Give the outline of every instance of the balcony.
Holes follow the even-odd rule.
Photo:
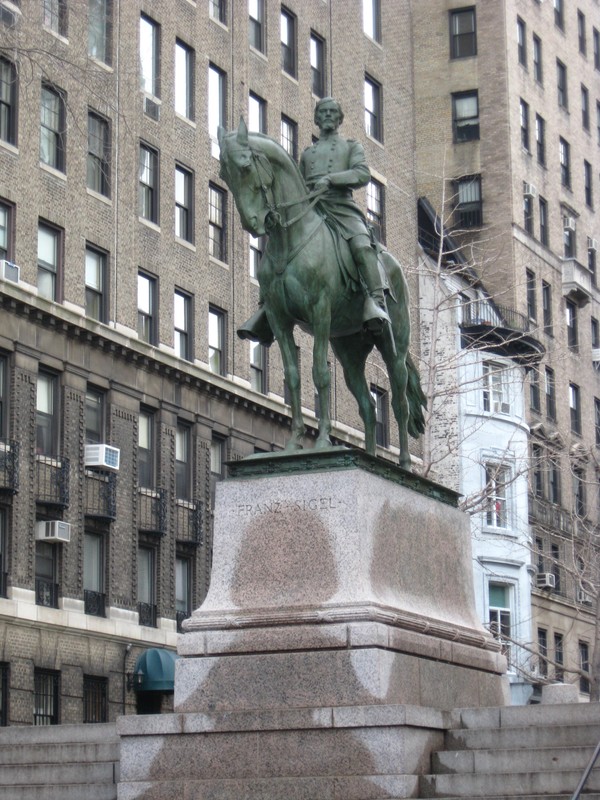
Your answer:
[[[592,275],[589,269],[574,258],[562,259],[562,295],[569,298],[583,307],[590,300],[592,293]]]
[[[545,351],[543,346],[531,333],[531,325],[528,318],[511,308],[493,303],[488,300],[477,300],[462,304],[462,318],[461,327],[463,339],[463,346],[472,347],[514,359],[520,363],[531,365],[540,361]]]
[[[541,498],[529,495],[529,516],[530,522],[542,525],[549,529],[560,531],[569,534],[573,534],[573,523],[571,514],[561,507],[551,503]]]
[[[63,508],[69,506],[69,479],[70,463],[67,458],[50,457],[37,455],[36,467],[37,477],[36,502]]]
[[[139,530],[164,535],[167,530],[167,500],[168,494],[165,489],[150,490],[152,489],[138,488],[138,526]]]
[[[41,578],[35,578],[35,595],[36,605],[52,608],[58,608],[58,584]]]
[[[112,520],[116,519],[116,485],[117,477],[115,473],[105,473],[97,471],[86,470],[85,475],[85,515],[93,518]]]
[[[105,607],[106,599],[105,594],[90,590],[84,590],[84,614],[100,617],[106,617],[106,612]]]
[[[175,509],[176,519],[176,541],[195,545],[201,545],[203,540],[202,519],[202,505],[199,501],[189,502],[181,500],[177,500]]]
[[[148,627],[156,627],[157,621],[157,605],[140,602],[138,604],[139,624]]]
[[[13,494],[17,492],[19,487],[19,447],[18,442],[0,437],[0,492],[5,492]]]

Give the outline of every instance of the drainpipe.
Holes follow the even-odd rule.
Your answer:
[[[126,713],[126,686],[127,682],[126,669],[126,665],[127,657],[132,648],[132,644],[128,643],[125,649],[123,658],[122,681],[122,714],[125,715]]]

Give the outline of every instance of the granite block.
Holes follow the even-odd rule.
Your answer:
[[[181,715],[183,720],[183,733],[189,733],[278,730],[312,728],[333,728],[333,709],[325,707],[307,709],[278,709],[270,711],[254,711],[213,714],[192,713]]]

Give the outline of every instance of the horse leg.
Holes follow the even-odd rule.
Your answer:
[[[323,292],[322,297],[316,304],[313,320],[313,380],[319,399],[319,421],[318,428],[319,432],[315,446],[318,449],[331,446],[330,389],[331,378],[327,359],[329,340],[331,313],[330,307]]]
[[[372,396],[365,378],[365,369],[366,359],[372,348],[371,344],[366,343],[361,335],[332,339],[332,347],[342,366],[346,384],[357,402],[360,416],[363,422],[365,434],[365,447],[367,454],[376,455],[376,425],[375,402]]]
[[[408,350],[408,342],[404,341],[405,337],[399,337],[400,341],[392,339],[393,333],[390,327],[384,334],[377,343],[386,364],[391,385],[392,393],[392,408],[397,422],[399,433],[399,444],[400,452],[399,463],[402,468],[410,470],[411,462],[408,444],[408,423],[409,407],[407,395],[408,371],[406,364],[406,358]]]
[[[286,445],[285,450],[290,451],[302,449],[305,429],[301,407],[300,384],[298,361],[298,351],[293,336],[293,331],[290,327],[283,328],[273,324],[270,319],[281,353],[283,362],[285,379],[290,393],[292,420],[292,426],[291,436]]]

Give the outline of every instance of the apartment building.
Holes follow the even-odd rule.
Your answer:
[[[541,343],[541,350],[526,363],[529,440],[528,540],[533,566],[531,640],[524,643],[537,658],[525,677],[533,684],[550,680],[578,683],[584,697],[590,682],[577,671],[589,669],[593,638],[593,611],[598,587],[597,556],[594,542],[598,521],[598,461],[600,398],[597,255],[600,227],[597,211],[600,185],[600,4],[595,0],[507,0],[501,3],[426,0],[412,5],[415,58],[416,177],[418,194],[430,203],[485,286],[505,325],[516,318],[525,322],[512,327]],[[507,580],[504,594],[508,619],[518,602],[517,591]],[[498,487],[486,478],[483,452],[478,466],[491,498]],[[488,376],[481,384],[482,397],[490,389]],[[495,382],[501,393],[504,380],[500,372]],[[506,538],[506,528],[497,532]]]
[[[256,268],[263,244],[241,230],[231,196],[219,175],[217,128],[236,126],[240,117],[279,140],[294,157],[311,142],[315,101],[333,93],[345,106],[343,133],[364,143],[374,180],[357,198],[384,241],[404,264],[416,264],[416,196],[413,165],[410,3],[351,5],[343,0],[249,0],[0,0],[0,662],[0,725],[109,721],[124,712],[168,707],[168,699],[153,697],[136,671],[147,651],[172,652],[181,622],[202,600],[209,580],[214,492],[229,460],[284,447],[291,422],[279,353],[238,340],[234,330],[255,310],[258,300]],[[359,416],[332,355],[332,412],[336,441],[356,445],[362,438]],[[367,377],[378,405],[378,440],[388,458],[397,456],[397,434],[389,425],[386,373],[375,355],[367,364]],[[309,338],[298,335],[308,447],[315,420]]]

